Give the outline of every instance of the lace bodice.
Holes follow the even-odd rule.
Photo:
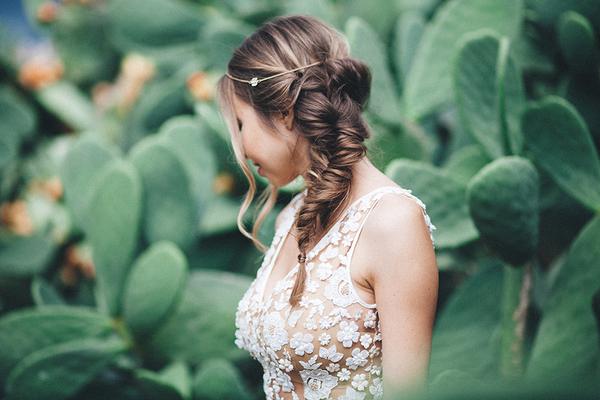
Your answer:
[[[283,211],[282,220],[254,280],[238,305],[236,316],[235,345],[248,351],[263,366],[263,387],[267,399],[383,399],[383,379],[381,359],[381,331],[376,305],[365,302],[354,288],[349,267],[357,240],[367,217],[379,199],[386,193],[397,193],[411,197],[421,206],[434,248],[432,231],[437,228],[430,221],[425,204],[408,190],[394,186],[385,186],[374,190],[355,201],[306,256],[307,279],[303,296],[298,305],[292,308],[288,301],[293,286],[298,264],[283,278],[276,282],[270,295],[264,296],[265,286],[281,247],[293,224],[295,215],[307,191],[299,192]]]

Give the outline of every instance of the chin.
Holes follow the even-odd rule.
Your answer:
[[[293,182],[297,177],[298,176],[293,176],[295,177],[288,177],[284,179],[271,180],[274,186],[282,187],[287,185]]]

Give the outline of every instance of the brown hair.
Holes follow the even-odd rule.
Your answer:
[[[320,61],[318,65],[277,76],[259,83],[255,86],[222,76],[217,83],[217,101],[230,131],[235,156],[249,182],[249,187],[237,218],[238,229],[262,251],[267,249],[257,238],[260,225],[275,203],[279,191],[270,183],[259,198],[262,207],[250,235],[243,227],[242,218],[256,193],[256,182],[245,158],[233,103],[234,97],[252,106],[262,125],[275,130],[274,117],[293,109],[293,130],[308,140],[310,167],[305,178],[307,194],[295,218],[295,225],[298,232],[298,246],[303,257],[316,243],[317,235],[326,232],[334,223],[348,201],[352,177],[352,166],[363,158],[367,151],[364,140],[370,137],[370,129],[361,116],[370,94],[371,74],[366,64],[349,56],[349,45],[342,34],[315,17],[302,15],[278,16],[265,23],[236,48],[227,66],[229,74],[237,78],[250,80],[254,76],[265,77]],[[296,305],[303,293],[306,275],[305,264],[299,255],[300,266],[290,298],[290,304]]]

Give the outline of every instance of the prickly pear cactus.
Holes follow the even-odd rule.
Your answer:
[[[600,313],[599,265],[600,155],[600,2],[581,0],[468,0],[384,1],[376,6],[361,0],[305,2],[233,2],[170,0],[24,1],[28,22],[48,37],[56,51],[46,59],[26,57],[4,23],[0,22],[0,395],[1,399],[264,399],[262,377],[250,355],[234,346],[235,308],[256,274],[262,255],[238,229],[238,212],[249,185],[232,155],[231,137],[215,100],[215,88],[235,48],[271,16],[307,13],[331,24],[348,39],[350,55],[367,63],[372,74],[370,98],[362,114],[372,134],[366,142],[369,157],[381,171],[425,202],[432,223],[441,282],[427,380],[430,398],[506,397],[515,398],[597,398]],[[263,244],[271,241],[278,212],[305,184],[300,178],[282,188],[258,235]],[[267,188],[268,180],[253,171],[259,192]],[[242,221],[248,228],[253,221],[247,212]]]

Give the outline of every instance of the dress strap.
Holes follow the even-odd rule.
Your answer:
[[[429,216],[426,211],[426,205],[416,196],[412,194],[412,190],[395,187],[383,188],[388,190],[379,191],[369,199],[369,202],[361,208],[366,210],[365,214],[361,219],[357,228],[351,239],[351,244],[346,255],[347,264],[349,265],[351,259],[359,236],[368,217],[371,212],[375,207],[383,195],[387,193],[396,193],[407,196],[415,201],[421,208],[421,210],[428,228],[433,247],[435,250],[435,243],[433,235],[433,230],[437,229],[435,225],[432,224]]]

